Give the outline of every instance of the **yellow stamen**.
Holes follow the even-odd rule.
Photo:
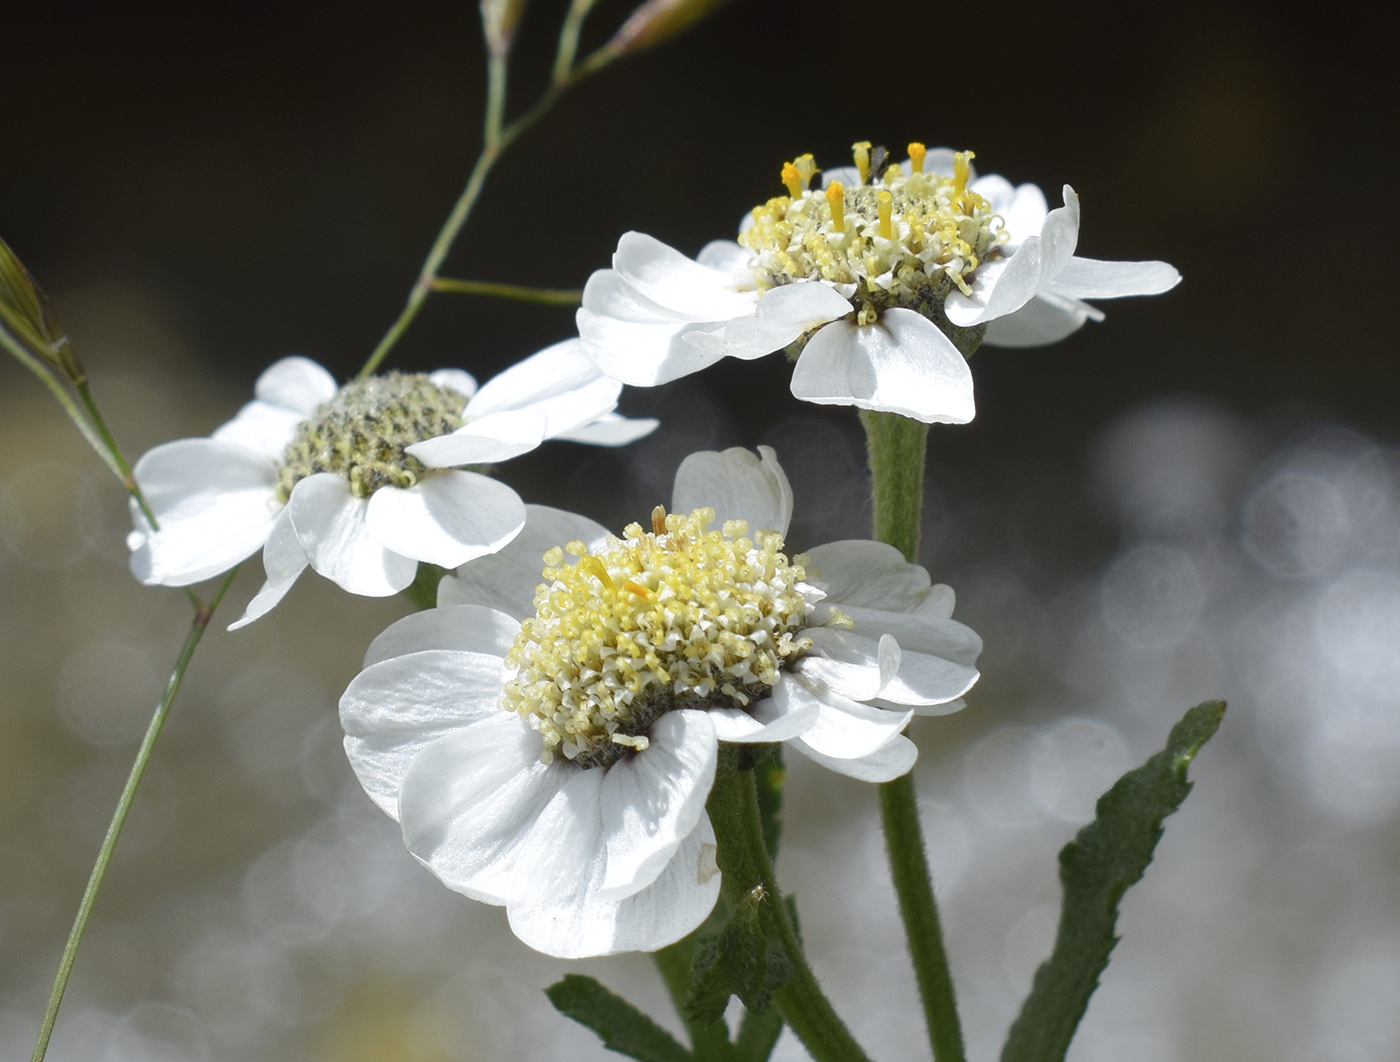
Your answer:
[[[880,228],[880,235],[886,239],[892,239],[894,235],[891,220],[893,195],[884,189],[877,193],[877,206]]]
[[[908,151],[911,171],[915,173],[922,173],[926,154],[926,147],[923,143],[913,142],[908,145]]]
[[[782,168],[781,178],[787,189],[790,197],[794,199],[799,198],[804,190],[805,183],[802,179],[800,172],[792,162],[785,162]]]
[[[658,505],[653,510],[651,516],[651,521],[653,533],[658,536],[665,534],[667,530],[666,521],[666,512],[664,506]]]
[[[867,183],[870,170],[870,160],[871,142],[863,141],[852,145],[855,163],[859,173],[861,185]]]
[[[830,207],[833,228],[837,233],[844,232],[844,188],[840,182],[832,182],[826,189],[826,198]]]
[[[801,176],[803,190],[807,189],[817,170],[813,154],[804,154],[796,159],[793,164]]]
[[[589,555],[581,557],[578,562],[579,567],[593,575],[609,590],[615,590],[616,588],[605,567],[597,557]]]
[[[968,151],[956,153],[954,159],[954,191],[957,196],[962,196],[966,191],[967,182],[970,175],[970,162],[975,156],[974,152]]]

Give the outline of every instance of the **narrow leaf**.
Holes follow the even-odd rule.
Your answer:
[[[1210,701],[1191,709],[1171,731],[1166,747],[1140,767],[1122,776],[1096,804],[1096,816],[1060,854],[1060,877],[1065,895],[1053,954],[1037,969],[1031,991],[1009,1032],[1001,1062],[1061,1062],[1118,939],[1114,931],[1120,902],[1127,889],[1142,877],[1162,832],[1162,820],[1178,808],[1192,787],[1186,776],[1190,761],[1219,727],[1225,711],[1225,702]]]
[[[643,1062],[690,1062],[691,1054],[667,1032],[629,1002],[612,992],[592,977],[570,974],[544,991],[557,1010],[595,1032],[608,1049]]]

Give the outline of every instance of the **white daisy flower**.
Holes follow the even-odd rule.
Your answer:
[[[459,369],[423,374],[390,373],[338,387],[329,372],[304,357],[287,357],[267,369],[256,382],[254,400],[208,438],[176,440],[150,449],[133,469],[160,527],[156,532],[132,503],[131,569],[147,585],[185,586],[218,575],[262,548],[267,581],[234,628],[248,624],[276,606],[308,564],[350,593],[387,597],[408,587],[421,560],[450,568],[499,549],[521,531],[526,508],[512,488],[461,466],[491,464],[521,455],[550,437],[617,446],[652,431],[656,421],[624,419],[613,412],[622,385],[601,375],[571,340],[546,349],[504,371],[478,390],[474,378]]]
[[[350,762],[370,797],[401,824],[407,849],[449,887],[472,898],[506,907],[512,929],[525,943],[552,956],[574,958],[664,947],[699,926],[720,894],[714,832],[705,811],[721,742],[781,742],[828,767],[859,779],[884,782],[908,772],[918,752],[902,731],[914,715],[951,713],[977,678],[978,635],[950,618],[954,594],[889,546],[869,541],[839,541],[790,558],[783,551],[793,495],[771,449],[694,453],[677,472],[671,515],[658,506],[647,528],[632,524],[619,539],[585,517],[533,505],[523,532],[499,553],[469,563],[440,583],[438,608],[407,616],[378,637],[339,704]]]
[[[883,150],[856,144],[856,167],[825,171],[821,192],[807,187],[817,170],[810,154],[785,165],[782,175],[790,193],[753,209],[737,241],[714,241],[693,260],[649,236],[629,231],[619,242],[612,268],[591,275],[577,317],[585,352],[605,373],[628,384],[649,387],[692,373],[725,356],[751,359],[797,344],[801,349],[790,385],[795,397],[819,404],[849,405],[903,415],[924,422],[967,423],[975,415],[972,379],[963,354],[979,341],[1006,347],[1055,343],[1102,313],[1082,300],[1162,293],[1180,281],[1176,269],[1163,262],[1107,262],[1076,257],[1080,203],[1066,184],[1063,207],[1048,211],[1044,195],[1032,183],[1014,187],[1001,176],[975,177],[967,154],[913,144],[906,162],[883,169]]]

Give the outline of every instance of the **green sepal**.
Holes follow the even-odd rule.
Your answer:
[[[1162,820],[1179,807],[1192,787],[1186,770],[1197,752],[1219,727],[1226,709],[1223,701],[1210,701],[1189,710],[1171,732],[1165,748],[1140,767],[1126,773],[1096,804],[1096,817],[1060,853],[1060,874],[1064,895],[1056,941],[1051,956],[1037,969],[1029,995],[1009,1031],[1001,1062],[1061,1062],[1118,939],[1115,928],[1119,905],[1125,891],[1142,877],[1162,832]]]
[[[545,989],[545,994],[558,1011],[595,1032],[608,1049],[643,1062],[690,1062],[692,1055],[667,1032],[629,1002],[612,992],[592,977],[571,974]]]
[[[0,238],[0,322],[36,354],[42,357],[75,383],[81,383],[85,376],[64,332],[57,322],[46,296],[21,261],[4,240]]]
[[[716,935],[702,940],[696,953],[691,991],[686,1007],[686,1018],[691,1021],[712,1022],[722,1017],[731,995],[737,995],[749,1012],[760,1015],[766,1012],[773,993],[789,982],[796,973],[780,942],[764,934],[757,909],[765,899],[761,885],[732,905],[723,929]]]

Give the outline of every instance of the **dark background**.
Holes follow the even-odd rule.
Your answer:
[[[1109,304],[1109,319],[1050,349],[985,352],[975,360],[980,415],[972,428],[934,433],[933,460],[954,468],[1007,460],[1074,465],[1088,438],[1119,411],[1151,396],[1183,391],[1218,399],[1240,415],[1330,416],[1391,438],[1400,365],[1381,319],[1392,283],[1394,137],[1383,121],[1385,32],[1343,5],[958,5],[915,2],[815,3],[734,0],[686,38],[615,66],[575,90],[504,158],[446,267],[446,275],[573,287],[606,262],[620,232],[639,228],[693,254],[710,238],[730,235],[744,210],[779,191],[779,164],[804,150],[840,165],[857,138],[898,147],[912,139],[976,149],[981,170],[1041,184],[1054,206],[1064,180],[1083,195],[1082,254],[1105,258],[1166,258],[1186,281],[1167,297]],[[156,298],[203,367],[243,391],[261,368],[289,351],[309,354],[343,377],[353,373],[393,318],[478,150],[484,74],[474,3],[226,5],[143,2],[122,5],[28,4],[5,13],[0,230],[64,310],[65,293],[95,285],[124,285]],[[481,378],[571,331],[571,311],[438,295],[394,356],[401,367],[465,366]],[[777,413],[793,413],[779,359],[712,372],[696,383],[735,412],[735,443],[756,443]],[[526,12],[512,78],[512,114],[534,98],[547,73],[564,3],[536,0]],[[527,496],[551,493],[550,458],[536,454],[514,476]],[[101,320],[82,319],[74,336],[101,388]],[[593,14],[585,44],[601,42],[631,6],[605,0]],[[632,410],[653,407],[656,395],[630,397]]]

